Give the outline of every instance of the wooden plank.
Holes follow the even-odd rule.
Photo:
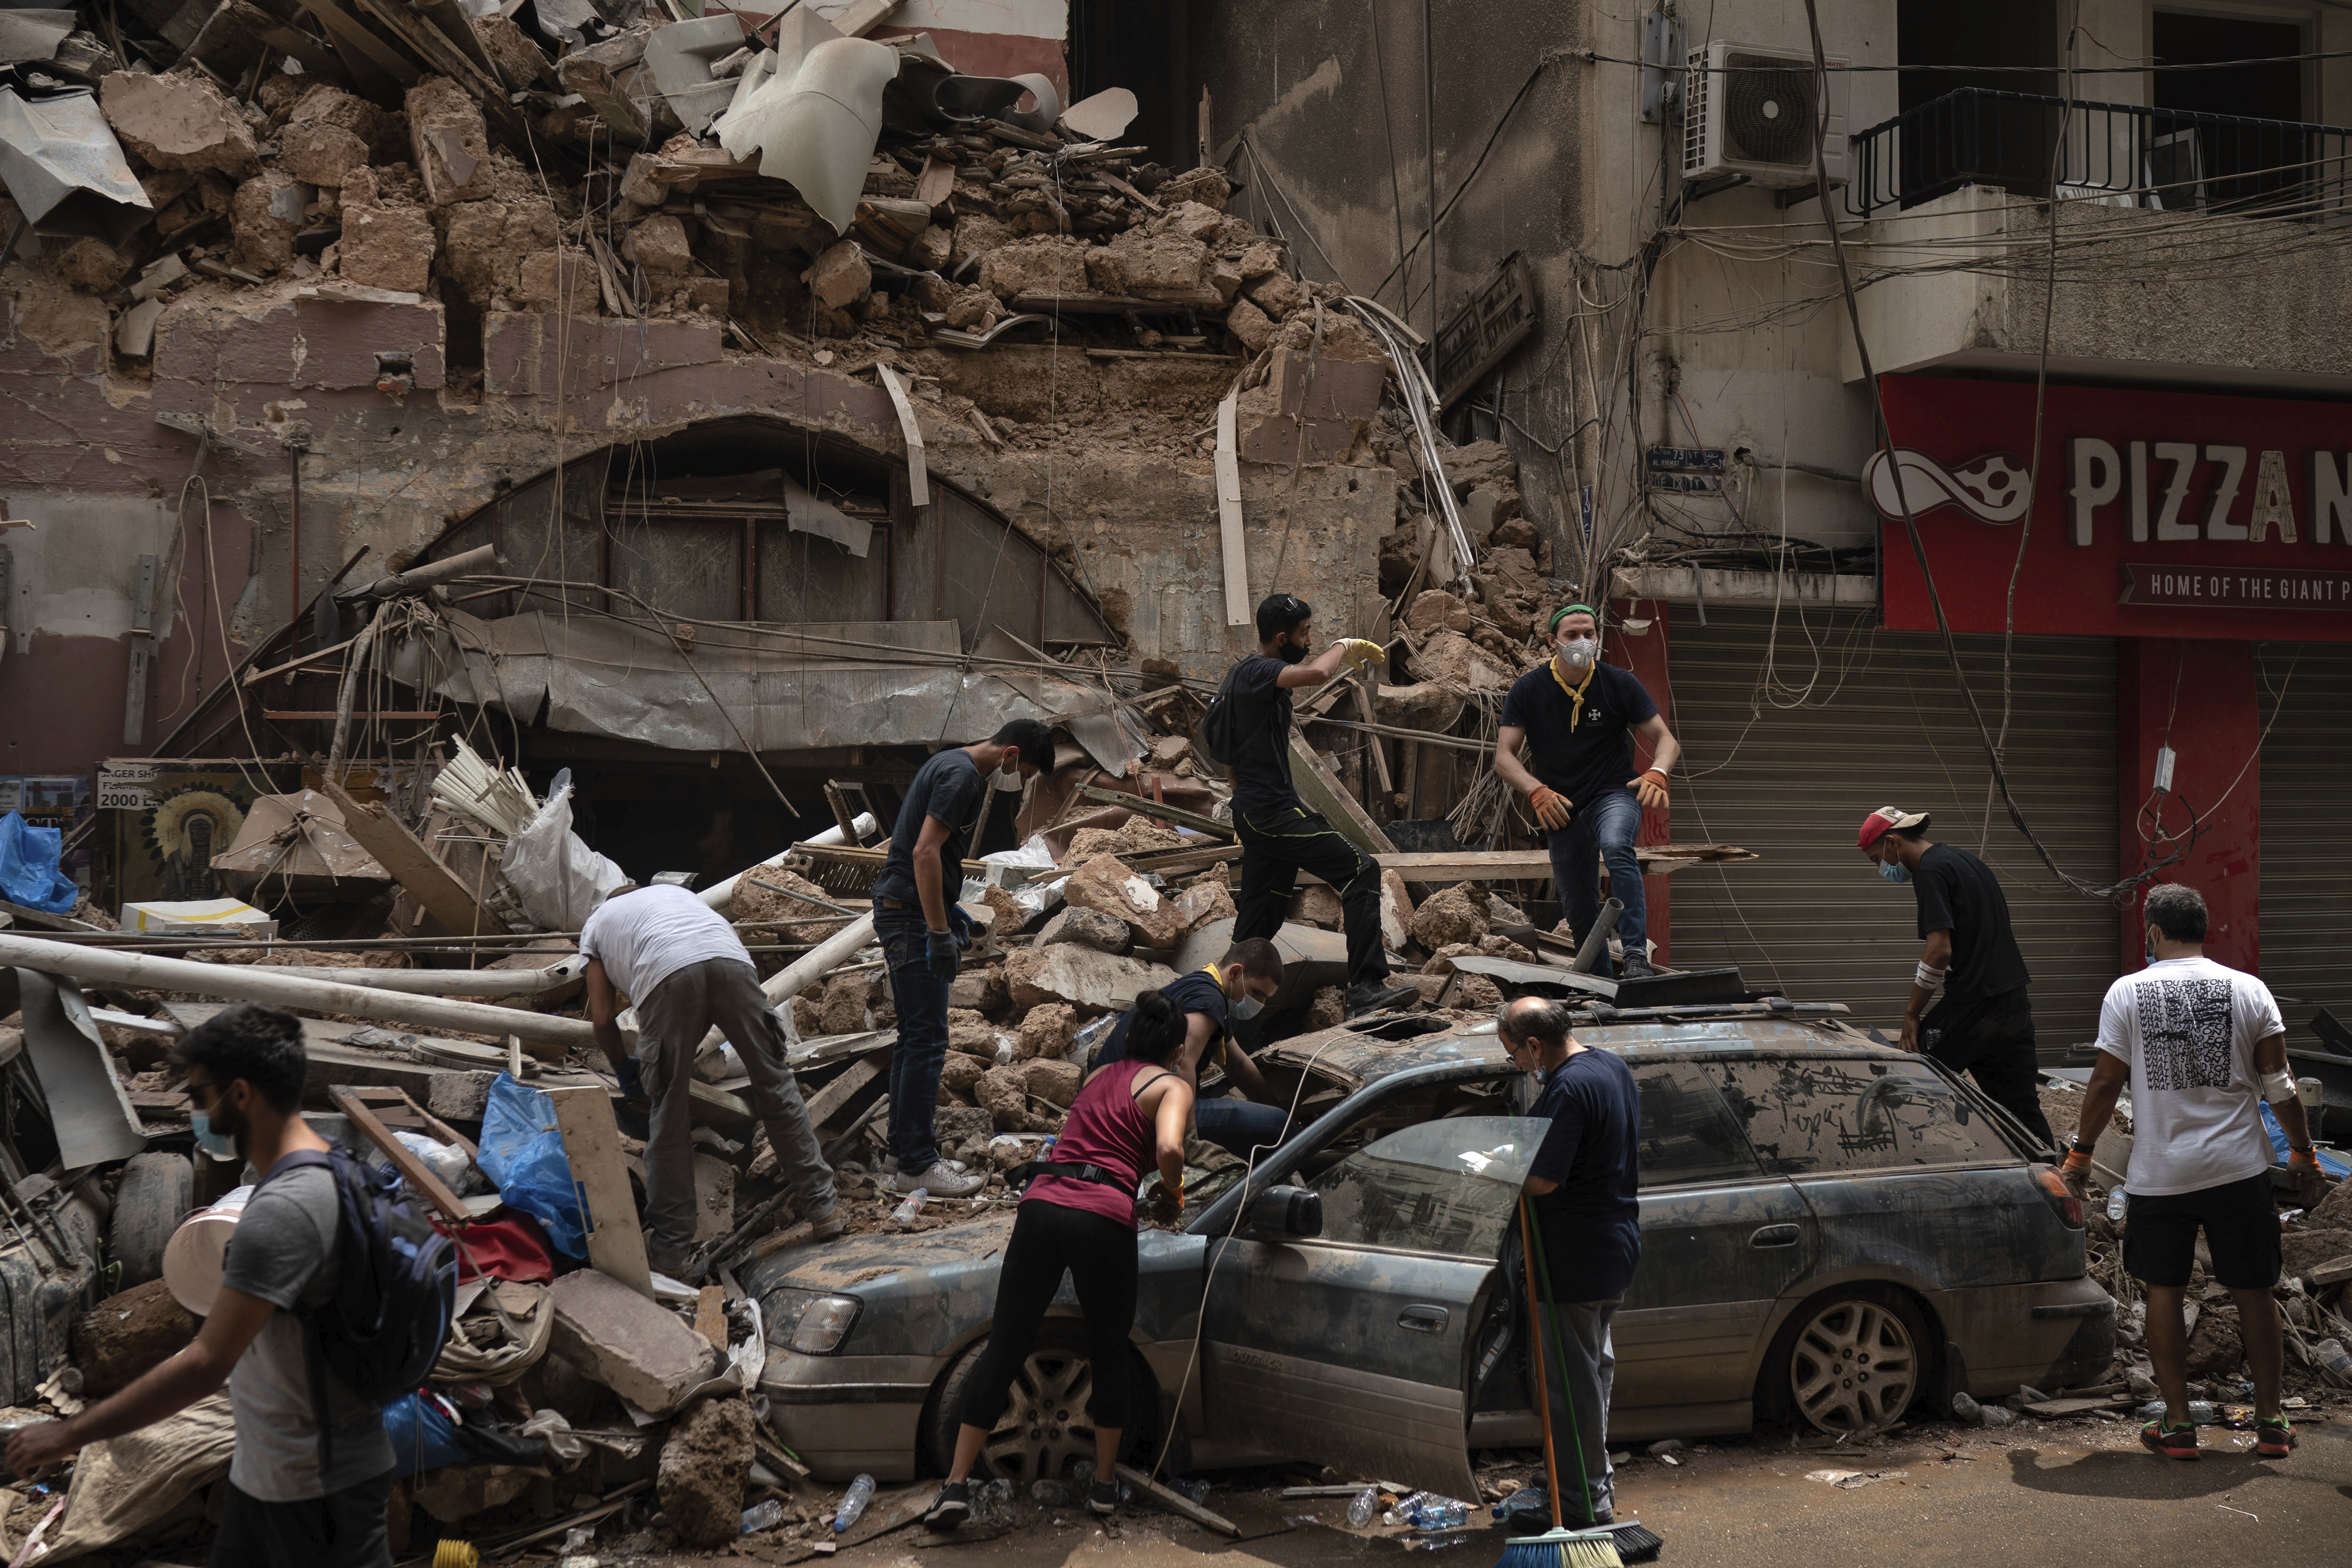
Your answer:
[[[1548,878],[1551,875],[1549,851],[1542,849],[1484,851],[1468,850],[1423,853],[1384,852],[1374,855],[1382,868],[1399,870],[1409,881],[1450,882],[1467,880],[1523,880]],[[1760,858],[1747,850],[1701,856],[1682,846],[1639,847],[1635,853],[1645,869],[1654,873],[1700,864],[1719,864]]]
[[[1319,813],[1339,832],[1367,853],[1378,857],[1397,854],[1396,847],[1354,796],[1344,787],[1295,728],[1290,738],[1293,784],[1309,808]]]
[[[642,146],[647,140],[647,123],[632,100],[621,92],[607,68],[596,60],[573,55],[557,65],[558,79],[568,90],[580,94],[591,109],[594,110],[616,141]]]
[[[346,831],[452,935],[498,934],[501,930],[477,903],[470,893],[420,839],[379,804],[363,804],[352,798],[332,777],[321,778],[320,788],[341,809]]]
[[[830,1082],[807,1098],[804,1107],[811,1128],[819,1127],[843,1109],[850,1099],[879,1075],[880,1067],[876,1057],[868,1057],[853,1062]]]
[[[349,1087],[338,1085],[330,1089],[331,1100],[372,1143],[383,1152],[398,1173],[446,1217],[463,1224],[472,1217],[461,1200],[399,1140]]]
[[[355,637],[342,642],[267,669],[249,671],[240,678],[240,683],[248,686],[263,681],[272,677],[296,670],[345,652],[359,639]]]
[[[590,1266],[652,1300],[654,1295],[643,1234],[638,1225],[610,1098],[602,1087],[547,1089],[589,1223],[587,1247]]]
[[[399,1100],[420,1121],[424,1129],[445,1142],[464,1149],[469,1160],[478,1160],[478,1148],[477,1144],[417,1104],[404,1089],[386,1091],[397,1096]]]
[[[928,507],[929,500],[926,455],[921,429],[913,405],[903,383],[887,364],[877,363],[876,369],[896,408],[907,448],[909,491],[908,503],[915,508]]]
[[[1134,794],[1112,790],[1089,784],[1079,785],[1079,794],[1098,803],[1123,807],[1141,816],[1191,827],[1229,843],[1235,840],[1235,831],[1230,825],[1203,815],[1175,807]]]
[[[397,101],[407,88],[414,87],[424,74],[409,58],[388,44],[338,6],[333,0],[299,0],[305,9],[318,21],[366,96],[380,101],[387,96]]]
[[[1255,606],[1250,604],[1237,450],[1236,422],[1238,384],[1217,405],[1214,473],[1218,503],[1226,622],[1227,626],[1252,626],[1255,618]]]
[[[725,1289],[714,1284],[702,1287],[698,1293],[694,1326],[695,1330],[723,1355],[728,1350],[727,1323],[724,1307]]]
[[[1385,750],[1380,736],[1368,737],[1367,745],[1374,763],[1380,790],[1385,803],[1394,794],[1394,784]],[[1351,682],[1359,712],[1366,723],[1377,722],[1370,672],[1362,672]]]
[[[1129,1465],[1120,1464],[1115,1467],[1119,1479],[1151,1497],[1160,1506],[1193,1521],[1229,1536],[1238,1536],[1241,1532],[1237,1525],[1202,1506]]]

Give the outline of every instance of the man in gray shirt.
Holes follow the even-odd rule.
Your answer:
[[[214,1153],[241,1153],[265,1179],[241,1215],[226,1252],[221,1289],[194,1342],[121,1392],[68,1420],[26,1426],[8,1442],[7,1464],[20,1477],[91,1444],[150,1426],[229,1385],[236,1434],[226,1510],[208,1561],[216,1566],[299,1563],[305,1568],[389,1568],[392,1559],[384,1524],[394,1459],[378,1409],[330,1383],[332,1464],[324,1473],[297,1307],[320,1305],[332,1294],[339,1264],[339,1198],[330,1169],[303,1166],[267,1179],[286,1155],[330,1149],[299,1115],[308,1067],[299,1019],[282,1011],[248,1004],[227,1010],[190,1031],[173,1055],[186,1069],[198,1141]]]

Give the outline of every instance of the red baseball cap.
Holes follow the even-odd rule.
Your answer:
[[[1896,807],[1879,808],[1865,817],[1858,832],[1857,844],[1860,848],[1869,849],[1888,831],[1926,826],[1930,820],[1929,814],[1907,812]]]

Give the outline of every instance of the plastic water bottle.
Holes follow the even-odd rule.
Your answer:
[[[2340,1376],[2352,1376],[2352,1356],[2339,1340],[2330,1337],[2315,1342],[2312,1348],[2315,1358],[2320,1363]]]
[[[896,1223],[903,1226],[911,1226],[917,1221],[928,1198],[928,1189],[919,1187],[913,1192],[893,1211],[892,1217]]]
[[[772,1528],[782,1521],[784,1510],[781,1501],[771,1499],[742,1511],[740,1533],[748,1535]]]
[[[1969,1425],[1981,1425],[1984,1417],[1983,1408],[1966,1391],[1956,1391],[1951,1399],[1952,1412],[1956,1419]]]
[[[865,1510],[876,1489],[875,1479],[869,1474],[862,1473],[856,1477],[845,1494],[834,1521],[834,1530],[836,1534],[845,1532],[854,1526]]]
[[[2124,1185],[2119,1185],[2111,1191],[2107,1201],[2106,1215],[2111,1223],[2121,1224],[2125,1218],[2128,1203],[2128,1193]]]
[[[1377,1489],[1368,1485],[1351,1501],[1347,1515],[1349,1523],[1352,1528],[1362,1529],[1370,1525],[1377,1510]]]

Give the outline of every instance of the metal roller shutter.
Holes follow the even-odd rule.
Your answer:
[[[2284,1002],[2294,1045],[2311,1043],[2299,1032],[2319,1005],[2352,1022],[2352,975],[2344,960],[2345,933],[2352,929],[2352,838],[2345,835],[2345,781],[2352,776],[2352,731],[2344,716],[2352,712],[2352,646],[2329,643],[2261,644],[2256,666],[2262,717],[2269,728],[2261,753],[2260,967],[2263,978],[2280,996],[2302,999],[2302,1005]]]
[[[1853,847],[1856,828],[1868,811],[1891,804],[1932,812],[1931,838],[1982,854],[2001,879],[2032,982],[2038,1040],[2045,1062],[2095,1037],[2099,1000],[2116,972],[2117,924],[2113,907],[2067,889],[2052,876],[1993,798],[1990,839],[1983,839],[1990,773],[1976,730],[1937,636],[1869,629],[1867,615],[1780,612],[1776,639],[1771,611],[1719,608],[1704,628],[1678,611],[1668,647],[1676,731],[1687,752],[1672,803],[1676,837],[1742,845],[1761,854],[1759,862],[1677,872],[1673,880],[1671,957],[1678,968],[1737,963],[1753,984],[1779,984],[1793,998],[1846,1001],[1862,1026],[1897,1026],[1918,950],[1913,894],[1880,879]],[[2116,689],[2112,639],[2021,636],[2015,640],[2006,771],[2029,823],[2071,875],[2105,883],[2116,875]],[[1960,652],[1990,723],[1999,728],[2000,639],[1964,636]],[[1779,688],[1811,686],[1800,706],[1780,707],[1760,689],[1769,664]]]

